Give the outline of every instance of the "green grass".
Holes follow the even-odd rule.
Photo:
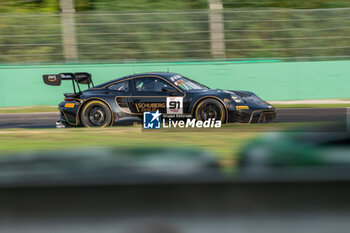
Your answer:
[[[169,130],[165,129],[157,130],[142,130],[140,125],[134,126],[116,127],[100,129],[85,128],[49,129],[8,129],[0,130],[0,152],[11,152],[31,150],[82,148],[100,146],[112,146],[128,148],[153,147],[177,147],[200,148],[211,151],[220,157],[225,162],[232,163],[243,146],[251,139],[266,131],[273,132],[284,130],[310,127],[310,123],[275,123],[271,124],[227,124],[218,129],[173,129]]]
[[[275,124],[227,124],[219,129],[201,129],[191,130],[187,129],[167,130],[142,130],[140,126],[116,127],[100,129],[77,128],[57,129],[8,129],[0,130],[0,152],[4,154],[26,151],[66,149],[97,147],[115,147],[123,149],[138,148],[162,148],[166,147],[177,148],[199,149],[211,152],[216,155],[224,171],[231,172],[235,170],[238,156],[242,148],[246,146],[248,142],[266,132],[274,132],[284,130],[310,127],[310,123],[277,123]]]
[[[246,142],[257,136],[260,132],[239,132],[222,129],[218,131],[213,131],[205,133],[203,131],[191,132],[176,131],[172,132],[168,131],[160,131],[156,130],[142,131],[139,125],[131,127],[116,127],[105,129],[86,129],[82,128],[76,129],[56,129],[34,130],[4,130],[0,131],[0,151],[5,152],[11,152],[31,150],[62,149],[94,147],[97,146],[114,146],[122,148],[161,147],[174,147],[201,148],[212,152],[219,156],[221,162],[228,165],[233,164],[237,154]]]
[[[26,107],[16,107],[0,108],[0,113],[32,113],[49,112],[58,112],[57,106],[30,106]]]

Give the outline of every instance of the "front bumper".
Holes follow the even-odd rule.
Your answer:
[[[256,110],[252,111],[252,112],[248,123],[266,123],[274,121],[276,117],[276,111],[274,110]]]
[[[257,110],[247,110],[237,111],[233,112],[230,120],[228,120],[232,122],[243,123],[266,123],[274,121],[276,117],[276,111],[273,109],[259,109]]]

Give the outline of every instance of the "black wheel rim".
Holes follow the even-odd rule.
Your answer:
[[[221,117],[221,112],[219,107],[214,104],[207,104],[201,108],[200,114],[200,118],[205,121],[205,120],[212,119],[219,120]]]
[[[105,122],[106,116],[106,112],[103,108],[99,106],[94,106],[96,107],[92,107],[88,114],[89,118],[90,121],[92,125],[97,126],[102,126]]]

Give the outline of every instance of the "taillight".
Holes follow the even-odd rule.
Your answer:
[[[68,101],[73,101],[73,99],[71,98],[66,98],[63,100]]]

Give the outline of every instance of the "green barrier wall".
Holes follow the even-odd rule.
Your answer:
[[[324,99],[333,98],[350,98],[350,76],[349,71],[350,61],[295,62],[277,62],[273,61],[255,62],[235,62],[226,61],[222,62],[194,62],[172,63],[96,64],[52,65],[24,66],[0,66],[0,107],[38,105],[57,105],[63,98],[63,93],[72,91],[71,82],[65,82],[59,87],[45,85],[42,80],[42,74],[54,74],[64,72],[87,72],[91,73],[96,84],[136,72],[167,71],[176,72],[214,88],[219,88],[231,90],[246,90],[253,91],[266,100]]]

